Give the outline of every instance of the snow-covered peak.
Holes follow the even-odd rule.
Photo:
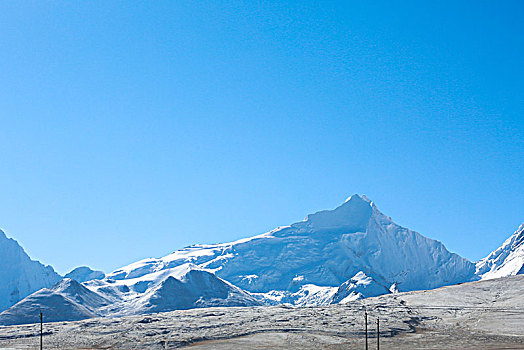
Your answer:
[[[48,289],[55,291],[55,292],[66,293],[77,293],[82,287],[80,283],[73,279],[69,278],[65,278],[50,288]]]
[[[23,298],[39,289],[51,286],[60,280],[61,276],[56,273],[51,266],[46,266],[37,261],[32,260],[16,240],[7,237],[4,232],[0,228],[0,311],[6,309],[19,301]]]
[[[359,194],[352,194],[351,196],[347,197],[347,198],[344,202],[341,206],[345,204],[344,203],[347,203],[353,200],[363,200],[369,203],[372,201],[365,195],[360,196]]]
[[[476,264],[476,274],[482,278],[480,279],[489,279],[509,276],[511,275],[524,274],[524,223],[519,226],[519,227],[512,236],[511,236],[498,248]]]
[[[337,291],[333,296],[332,301],[334,303],[342,303],[342,304],[356,300],[361,298],[379,296],[390,292],[387,288],[376,281],[371,277],[366,275],[363,271],[360,271],[352,277],[352,278],[340,285]]]
[[[364,272],[360,271],[356,274],[349,280],[357,285],[366,285],[370,284],[373,280],[372,278],[367,276]]]
[[[88,289],[73,279],[66,278],[56,284],[50,288],[43,288],[25,298],[10,308],[0,314],[0,325],[9,325],[29,323],[35,323],[39,321],[38,316],[41,310],[43,312],[45,322],[66,321],[71,321],[84,319],[97,316],[97,311],[111,303],[106,299],[103,296]]]
[[[105,278],[105,273],[101,271],[92,270],[92,269],[86,266],[82,266],[74,269],[63,277],[68,278],[70,278],[75,280],[80,283],[95,279],[101,279]]]
[[[340,206],[332,210],[328,210],[320,211],[316,213],[308,215],[304,221],[310,227],[317,230],[332,230],[343,229],[349,232],[364,232],[368,222],[373,212],[370,200],[365,200],[360,196],[355,194],[350,197]],[[299,222],[296,226],[301,226]]]

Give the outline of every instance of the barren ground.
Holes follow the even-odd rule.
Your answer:
[[[502,279],[470,283],[427,291],[398,294],[366,299],[344,305],[334,305],[314,307],[296,307],[282,306],[239,308],[215,308],[183,310],[164,313],[116,318],[97,318],[74,322],[61,322],[44,324],[44,349],[168,349],[184,347],[195,349],[358,349],[365,349],[364,310],[368,311],[369,333],[369,349],[376,349],[376,318],[380,317],[380,349],[524,349],[524,275]],[[39,344],[39,324],[0,327],[0,349],[36,349]]]

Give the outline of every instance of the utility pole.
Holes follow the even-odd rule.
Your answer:
[[[40,311],[40,350],[44,349],[43,348],[43,315],[41,309]]]
[[[377,316],[377,350],[381,349],[380,348],[379,337],[379,331],[380,333],[379,326],[379,319]]]
[[[367,311],[365,311],[365,349],[368,350],[368,318]]]

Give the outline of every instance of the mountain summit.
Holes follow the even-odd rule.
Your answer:
[[[308,215],[302,223],[293,224],[296,226],[300,225],[304,226],[304,223],[311,228],[317,231],[324,230],[329,231],[334,233],[340,230],[351,232],[364,231],[373,213],[373,207],[372,202],[367,199],[367,197],[361,197],[357,195],[353,195],[346,200],[342,205],[333,210],[328,210],[320,211],[316,213]]]

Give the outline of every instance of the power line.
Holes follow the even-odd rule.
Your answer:
[[[384,309],[388,308],[393,309],[410,309],[447,310],[451,310],[455,311],[460,310],[470,310],[502,312],[515,313],[524,313],[524,308],[512,308],[490,307],[463,306],[451,305],[441,305],[437,306],[427,305],[415,305],[395,306],[377,305],[373,308],[380,309]]]

